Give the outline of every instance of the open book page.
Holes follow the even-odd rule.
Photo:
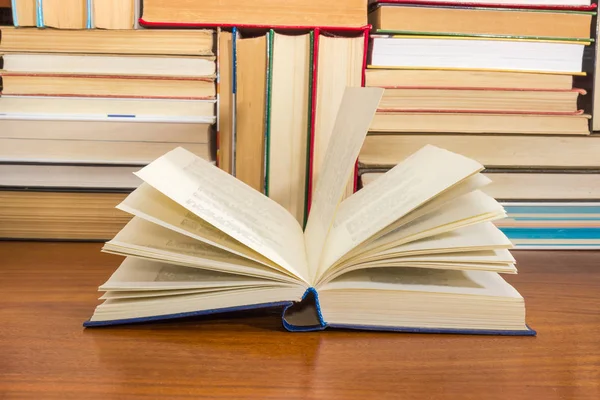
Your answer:
[[[135,174],[153,187],[171,199],[218,229],[294,274],[300,279],[307,282],[308,276],[302,228],[292,215],[277,203],[206,161],[181,148],[177,148],[156,160]]]
[[[232,253],[270,266],[276,269],[282,268],[253,250],[198,217],[193,213],[164,195],[146,183],[142,183],[139,187],[123,200],[117,207],[122,210],[145,220],[211,245],[228,251]]]
[[[513,274],[517,273],[515,266],[515,260],[507,249],[491,249],[485,250],[428,254],[422,254],[405,256],[391,257],[382,259],[360,260],[355,260],[350,264],[346,265],[342,268],[328,270],[324,276],[319,280],[319,287],[345,274],[361,269],[391,267],[405,267],[462,270],[480,270],[501,273],[509,273]]]
[[[491,222],[483,222],[433,236],[400,245],[384,250],[377,252],[370,256],[360,256],[356,257],[356,261],[371,261],[403,256],[409,256],[423,254],[431,255],[438,253],[443,253],[473,251],[489,250],[494,249],[508,249],[514,246],[507,237]]]
[[[363,254],[367,255],[406,243],[450,231],[467,226],[487,221],[491,221],[505,217],[505,212],[503,208],[495,199],[480,191],[474,191],[449,202],[445,207],[423,216],[390,233],[375,240],[366,247]]]
[[[323,273],[320,280],[328,278],[332,273],[340,271],[363,260],[380,254],[384,251],[407,243],[428,237],[432,237],[447,232],[467,226],[505,217],[504,210],[500,204],[492,198],[480,191],[475,191],[448,202],[445,206],[419,218],[394,231],[382,236],[371,242],[363,248],[361,254],[334,265]]]
[[[408,291],[452,293],[470,295],[482,295],[500,297],[522,298],[518,292],[495,272],[479,271],[464,271],[411,268],[378,268],[356,271],[343,275],[320,288],[320,291],[330,290],[351,289],[396,290]]]
[[[444,206],[449,202],[457,198],[484,187],[492,181],[481,173],[477,173],[464,179],[458,183],[414,209],[400,218],[390,225],[378,232],[360,246],[354,249],[349,253],[360,252],[362,247],[366,244],[411,222]]]
[[[342,264],[349,259],[362,256],[371,243],[393,231],[396,231],[416,220],[441,208],[444,207],[452,201],[458,198],[481,188],[490,183],[492,181],[480,173],[478,173],[465,179],[428,201],[414,209],[366,240],[337,260],[334,264],[329,266],[329,268],[335,268],[338,264]]]
[[[226,273],[151,261],[131,257],[127,257],[107,281],[98,288],[102,291],[156,291],[174,294],[173,290],[192,289],[204,289],[219,290],[231,288],[249,287],[275,285],[285,285],[287,284],[241,275],[237,275]]]
[[[472,329],[485,330],[526,330],[524,301],[517,291],[496,273],[484,271],[464,271],[416,268],[375,268],[355,271],[344,275],[319,288],[319,296],[323,318],[332,326],[340,325],[380,327],[400,327],[468,330]]]
[[[352,173],[357,158],[383,93],[383,88],[346,88],[337,116],[332,135],[324,157],[320,175],[316,184],[306,228],[304,233],[309,269],[312,283],[316,275],[321,255],[338,206],[345,192],[345,188]]]
[[[352,196],[341,204],[332,228],[319,266],[318,275],[322,275],[327,269],[348,252],[421,205],[483,169],[482,165],[470,159],[433,146],[426,146],[402,162],[381,177]]]
[[[437,262],[460,263],[466,262],[469,263],[481,263],[500,264],[515,263],[515,260],[511,253],[506,249],[492,249],[488,250],[482,250],[458,252],[431,254],[425,254],[405,256],[398,256],[377,261],[369,261],[369,263],[375,264],[388,262],[392,263],[399,262]]]
[[[295,286],[263,287],[205,292],[189,294],[143,298],[119,299],[108,299],[98,306],[90,320],[95,321],[101,321],[151,317],[211,310],[224,309],[236,307],[246,307],[257,304],[278,303],[300,301],[306,288],[296,285]]]
[[[231,273],[287,282],[298,282],[297,278],[292,273],[285,271],[285,273],[239,256],[234,255],[226,251],[196,240],[136,217],[134,217],[113,239],[105,244],[103,250],[111,253],[142,258],[227,273]]]

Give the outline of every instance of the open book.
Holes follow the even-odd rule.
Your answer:
[[[517,291],[500,277],[499,273],[516,273],[515,261],[508,250],[512,244],[490,221],[506,216],[498,202],[478,190],[490,181],[479,173],[483,168],[477,161],[428,145],[348,199],[340,201],[383,92],[380,88],[347,88],[344,95],[313,198],[305,231],[285,208],[181,147],[169,152],[135,174],[145,182],[117,207],[134,216],[124,229],[103,247],[106,252],[127,256],[118,269],[99,289],[106,292],[86,327],[119,324],[273,306],[283,307],[283,324],[288,330],[305,331],[334,327],[407,331],[481,333],[535,335],[526,325],[524,301]]]

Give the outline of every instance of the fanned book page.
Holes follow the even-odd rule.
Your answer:
[[[419,332],[525,335],[536,334],[526,325],[524,300],[518,292],[501,277],[500,273],[516,273],[515,260],[509,251],[513,244],[490,222],[506,215],[501,205],[480,190],[491,181],[480,173],[482,165],[466,157],[428,145],[343,202],[345,187],[382,96],[383,88],[346,88],[313,197],[305,232],[294,216],[271,199],[181,147],[171,151],[135,173],[144,182],[117,207],[135,217],[102,250],[127,257],[111,277],[100,286],[102,302],[85,326],[115,325],[265,307],[282,307],[283,326],[292,331],[320,330],[331,327]]]

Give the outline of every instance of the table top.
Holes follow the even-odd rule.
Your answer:
[[[600,399],[600,252],[580,251],[515,252],[520,274],[506,277],[526,299],[528,323],[539,332],[537,337],[508,337],[396,333],[332,330],[310,333],[289,333],[282,328],[279,315],[273,311],[259,311],[119,327],[84,329],[82,325],[98,302],[97,286],[105,281],[118,265],[122,258],[100,253],[100,243],[48,243],[0,242],[0,398],[69,399],[156,399],[250,398],[255,399],[411,399],[415,398],[438,399]]]

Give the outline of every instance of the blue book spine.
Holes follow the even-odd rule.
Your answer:
[[[18,21],[17,8],[16,0],[11,0],[11,8],[13,21],[13,25],[16,27],[20,26],[19,25]]]
[[[41,28],[45,27],[44,23],[43,8],[42,0],[36,0],[36,21],[37,27]]]
[[[87,15],[86,28],[89,29],[93,29],[94,25],[93,27],[93,0],[87,0]]]

